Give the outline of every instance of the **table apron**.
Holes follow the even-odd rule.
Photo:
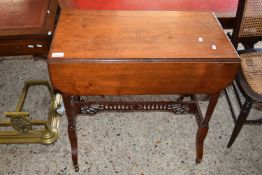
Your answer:
[[[127,63],[79,63],[76,62],[72,63],[49,63],[49,72],[53,88],[58,91],[68,95],[81,95],[85,96],[92,95],[135,95],[146,94],[150,95],[157,94],[182,94],[203,93],[212,94],[217,93],[229,85],[234,78],[239,67],[239,63],[229,62],[203,62],[199,63],[195,62],[179,62],[170,63],[166,62],[150,63],[137,62]]]

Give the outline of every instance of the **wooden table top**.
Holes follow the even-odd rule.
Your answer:
[[[49,31],[53,31],[54,27],[54,21],[58,4],[57,0],[0,0],[0,36],[2,37],[6,36],[29,35],[38,35],[40,34],[47,35]]]
[[[121,60],[126,59],[178,59],[180,58],[187,59],[216,61],[217,59],[227,61],[235,61],[238,56],[213,14],[209,12],[195,12],[173,11],[95,11],[71,9],[62,11],[58,24],[49,55],[49,59],[82,59],[86,60],[97,59]],[[198,41],[200,37],[204,40],[202,42]]]
[[[12,0],[5,0],[0,2],[0,29],[15,29],[34,28],[41,27],[44,23],[45,19],[45,15],[48,8],[49,2],[49,0],[37,0],[39,1],[31,0],[16,1]]]

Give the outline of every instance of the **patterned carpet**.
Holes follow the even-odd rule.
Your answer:
[[[77,125],[79,144],[79,156],[80,172],[77,174],[103,175],[124,174],[145,175],[217,175],[260,175],[262,172],[262,139],[261,135],[262,131],[262,126],[244,126],[239,136],[231,149],[227,149],[226,145],[229,140],[233,127],[233,122],[231,118],[229,109],[224,95],[222,93],[210,123],[210,128],[209,133],[205,142],[205,150],[203,162],[197,166],[195,163],[195,135],[197,127],[195,121],[194,116],[189,115],[181,116],[176,116],[170,113],[153,112],[147,113],[100,113],[94,116],[78,116]],[[75,174],[71,161],[70,146],[66,129],[67,125],[66,117],[62,115],[60,127],[60,138],[52,145],[31,144],[25,145],[0,145],[0,175],[15,174],[24,175],[47,174],[55,175]],[[0,120],[4,119],[3,111],[11,111],[15,109],[15,105],[25,80],[32,80],[41,79],[48,80],[48,72],[46,63],[42,60],[34,60],[23,57],[15,58],[11,58],[0,61]],[[47,90],[43,88],[35,88],[29,91],[29,95],[25,107],[25,111],[29,111],[31,115],[37,118],[43,117],[47,115],[49,100]],[[250,116],[256,118],[261,117],[262,112],[253,109]],[[201,107],[203,112],[206,110],[207,102],[201,102]],[[172,96],[162,97],[171,99]]]

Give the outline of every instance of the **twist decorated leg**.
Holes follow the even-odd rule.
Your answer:
[[[217,103],[220,93],[215,94],[211,95],[210,94],[210,98],[208,107],[206,112],[205,117],[202,122],[201,122],[197,132],[196,139],[196,163],[200,163],[202,159],[203,155],[203,147],[204,141],[207,135],[208,131],[208,127],[209,121],[213,113],[215,107]]]
[[[70,96],[66,95],[63,95],[63,99],[65,108],[68,121],[68,132],[69,138],[71,145],[71,152],[73,164],[76,172],[78,172],[79,171],[78,158],[77,142],[76,125],[76,118],[75,111],[74,98]]]

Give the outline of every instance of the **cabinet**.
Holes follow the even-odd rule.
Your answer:
[[[58,4],[57,0],[24,0],[20,1],[8,0],[0,2],[0,56],[23,55],[45,55],[48,53],[55,27],[58,10]]]

